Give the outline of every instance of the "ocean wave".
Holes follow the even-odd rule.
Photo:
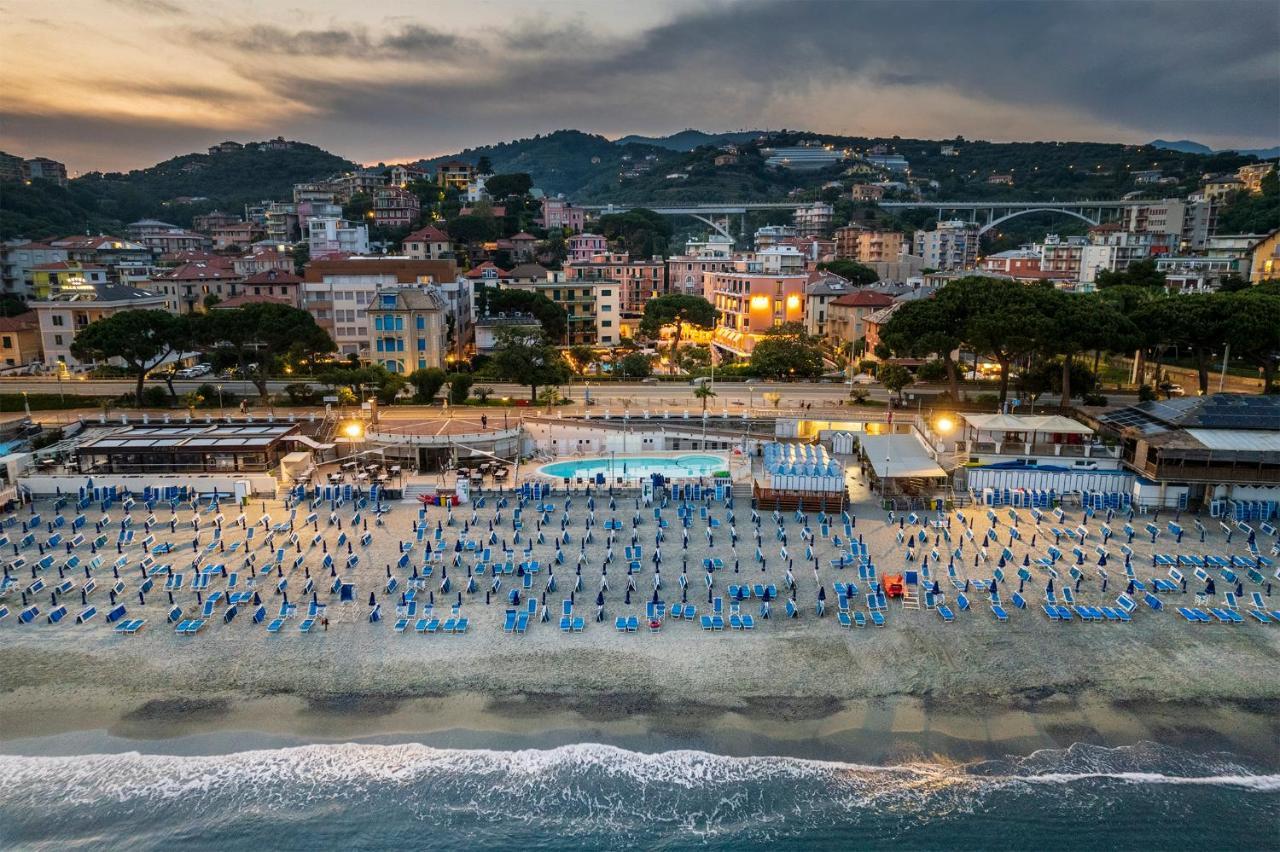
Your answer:
[[[661,835],[766,843],[816,829],[871,827],[896,837],[914,827],[1003,810],[1020,799],[1034,799],[1037,810],[1049,804],[1074,820],[1106,803],[1120,804],[1129,790],[1168,787],[1226,788],[1243,794],[1280,792],[1280,775],[1254,774],[1223,756],[1196,756],[1151,745],[1117,749],[1084,746],[1042,751],[1023,758],[967,764],[919,762],[879,766],[779,757],[731,757],[690,750],[642,753],[600,744],[578,744],[543,750],[500,751],[439,749],[423,745],[325,744],[207,756],[178,756],[132,753],[53,757],[0,756],[0,827],[7,823],[24,837],[48,829],[47,814],[58,814],[58,830],[71,838],[107,826],[133,828],[137,820],[172,819],[195,837],[208,825],[232,831],[266,818],[300,825],[345,814],[350,822],[379,817],[402,826],[451,826],[472,840],[487,827],[521,827],[531,835],[582,839],[611,837],[637,844]],[[1043,795],[1045,787],[1065,787],[1088,795]]]

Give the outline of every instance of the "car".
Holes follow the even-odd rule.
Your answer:
[[[641,379],[641,383],[646,384],[659,384],[659,379],[652,377]]]
[[[703,376],[701,377],[696,377],[690,381],[690,385],[695,386],[704,386],[710,384],[711,380],[709,376]]]
[[[184,379],[191,379],[199,377],[202,373],[195,367],[188,367],[176,371],[175,378]]]
[[[877,384],[877,379],[872,375],[864,373],[859,373],[852,378],[852,383],[862,385]]]
[[[1169,397],[1178,396],[1184,396],[1186,392],[1184,388],[1179,384],[1170,384],[1162,386],[1162,388]]]

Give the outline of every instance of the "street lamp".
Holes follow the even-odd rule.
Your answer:
[[[220,417],[225,417],[223,394],[223,386],[218,383],[217,388],[219,401]]]

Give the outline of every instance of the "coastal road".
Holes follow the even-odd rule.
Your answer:
[[[695,387],[683,380],[651,383],[595,383],[584,379],[562,387],[561,392],[568,399],[580,404],[589,394],[594,408],[702,409],[701,401],[694,396]],[[779,409],[794,409],[811,403],[817,407],[831,407],[849,398],[849,385],[835,382],[721,382],[714,384],[715,396],[707,405],[712,410],[750,406],[759,409],[772,407],[764,396],[772,392],[780,395]],[[126,379],[68,379],[60,382],[52,377],[2,377],[0,381],[0,393],[11,393],[114,396],[133,390],[134,383]],[[221,381],[206,378],[174,381],[174,388],[180,395],[206,384],[220,385],[228,394],[255,398],[258,390],[249,382],[240,380]],[[905,389],[906,407],[928,406],[928,398],[946,389],[941,385],[918,385]],[[491,398],[509,398],[513,401],[529,399],[529,388],[507,383],[483,383],[494,391]],[[870,400],[884,403],[891,394],[879,385],[858,385]],[[281,393],[287,385],[306,378],[292,380],[274,379],[268,382],[269,391]],[[1134,394],[1110,391],[1106,394],[1114,402],[1131,400]],[[1040,404],[1056,404],[1056,397],[1046,396],[1039,400]],[[990,393],[990,389],[970,388],[968,394]],[[914,391],[922,394],[922,400],[909,399]]]

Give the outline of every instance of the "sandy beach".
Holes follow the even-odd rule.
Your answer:
[[[54,753],[75,731],[152,744],[237,730],[296,741],[415,739],[461,745],[479,738],[520,743],[660,741],[734,754],[768,753],[883,761],[942,754],[958,759],[1088,742],[1115,746],[1147,740],[1250,755],[1269,765],[1280,761],[1280,628],[1258,625],[1188,625],[1171,613],[1139,612],[1131,624],[1051,624],[1033,606],[999,625],[983,604],[947,625],[930,611],[904,611],[892,602],[887,628],[841,629],[832,614],[814,616],[816,585],[811,567],[795,567],[802,618],[760,620],[754,633],[705,633],[692,624],[668,620],[661,633],[618,634],[610,621],[617,614],[642,613],[650,565],[631,607],[622,604],[622,571],[614,568],[605,624],[590,622],[584,634],[564,635],[555,623],[571,570],[561,566],[551,623],[533,625],[524,637],[503,634],[502,603],[485,606],[483,592],[463,597],[472,628],[466,636],[396,634],[388,621],[367,623],[367,595],[373,590],[390,610],[395,601],[380,589],[402,538],[409,541],[418,506],[397,503],[362,554],[355,603],[329,606],[330,629],[305,636],[290,628],[274,636],[243,618],[184,638],[164,624],[164,593],[130,610],[150,619],[137,637],[117,637],[106,624],[0,626],[0,749]],[[700,560],[712,550],[728,564],[716,577],[717,594],[736,580],[782,580],[771,513],[761,513],[768,572],[755,564],[746,500],[738,499],[740,573],[735,578],[727,533],[711,547],[695,524],[689,544],[691,602],[702,595]],[[853,506],[857,527],[882,573],[905,565],[894,527],[876,508]],[[606,541],[598,527],[584,567],[579,612],[591,613]],[[191,527],[169,535],[167,506],[158,510],[157,536],[175,541],[174,570],[191,563]],[[679,529],[674,523],[664,544],[665,596],[678,595]],[[1159,541],[1158,552],[1237,552],[1210,534],[1208,543]],[[1107,596],[1091,578],[1079,590],[1082,601],[1110,601],[1119,591],[1116,565]],[[576,556],[586,500],[579,495],[571,512],[569,556]],[[852,578],[826,567],[832,543],[817,538],[823,583]],[[1149,577],[1151,545],[1135,538],[1133,563]],[[629,497],[609,513],[603,499],[596,520],[613,515],[628,521],[635,510]],[[472,510],[459,508],[445,538],[456,537]],[[642,544],[653,546],[652,513],[636,532]],[[984,509],[966,512],[980,532],[989,525]],[[800,524],[786,515],[794,559]],[[1027,585],[1028,600],[1040,600],[1039,576]],[[534,547],[546,566],[555,550],[547,544]],[[495,511],[492,502],[480,510],[480,528]],[[286,517],[285,506],[267,504],[268,515]],[[340,533],[320,520],[328,544]],[[427,521],[432,528],[444,510],[432,508]],[[264,507],[256,502],[246,513],[256,519]],[[350,505],[338,513],[349,530]],[[559,508],[548,526],[558,531]],[[1013,543],[1018,561],[1027,548]],[[202,542],[210,540],[206,514]]]

